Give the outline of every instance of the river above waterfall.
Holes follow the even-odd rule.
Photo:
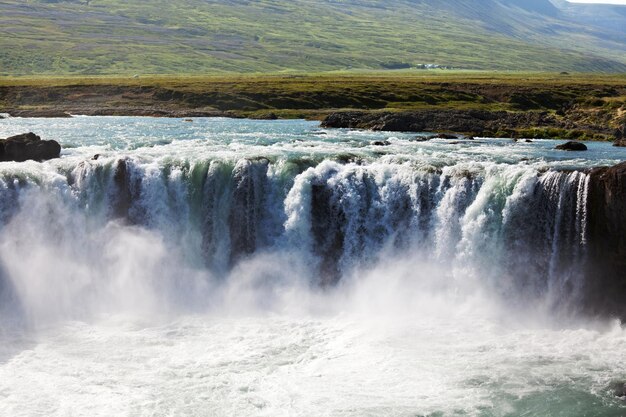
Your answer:
[[[65,166],[75,164],[96,154],[113,157],[132,155],[147,161],[175,161],[226,158],[235,160],[247,157],[264,157],[275,160],[303,157],[315,161],[350,157],[394,163],[409,161],[420,167],[443,167],[465,162],[517,164],[535,164],[539,168],[573,169],[603,165],[612,165],[626,159],[626,148],[614,148],[607,142],[586,142],[590,150],[584,153],[573,153],[554,150],[554,146],[565,141],[538,140],[528,143],[523,140],[516,142],[508,139],[479,138],[472,141],[436,139],[421,143],[418,139],[419,135],[414,133],[397,133],[319,128],[319,122],[297,120],[265,121],[242,119],[210,118],[182,119],[134,117],[98,117],[78,116],[69,119],[9,118],[0,121],[0,138],[33,130],[45,139],[57,139],[63,146],[63,162],[55,161]],[[388,141],[390,145],[384,147],[373,145],[376,141]]]
[[[417,134],[321,129],[317,122],[222,119],[172,119],[79,116],[67,119],[0,119],[0,138],[29,131],[63,144],[62,158],[46,162],[0,163],[0,415],[365,416],[623,416],[626,404],[619,396],[626,380],[626,331],[618,320],[589,318],[583,311],[588,278],[582,273],[586,250],[588,169],[626,161],[626,150],[607,143],[589,143],[586,153],[553,150],[562,141],[493,139],[419,141]]]

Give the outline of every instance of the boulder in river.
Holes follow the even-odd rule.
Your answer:
[[[424,142],[437,138],[437,135],[419,135],[412,139],[411,140],[411,141],[418,142]]]
[[[60,157],[61,147],[59,143],[53,140],[43,140],[34,133],[31,132],[10,137],[0,141],[0,161],[9,161],[22,162],[28,160],[42,161]]]
[[[456,135],[445,133],[441,133],[436,136],[436,137],[440,139],[444,139],[453,140],[458,139],[460,138]]]
[[[574,141],[570,141],[563,144],[556,146],[555,150],[556,149],[558,150],[573,151],[584,151],[588,150],[587,146],[583,143]]]
[[[614,396],[622,399],[626,399],[626,383],[622,381],[617,381],[619,382],[613,382],[611,383],[609,388],[612,393]]]

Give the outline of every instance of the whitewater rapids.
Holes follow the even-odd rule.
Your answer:
[[[44,138],[58,140],[65,146],[61,160],[0,164],[0,415],[107,416],[111,415],[286,416],[623,416],[626,406],[617,389],[626,379],[626,331],[617,320],[591,320],[579,311],[586,284],[579,268],[586,250],[587,168],[626,160],[626,151],[595,142],[584,155],[553,151],[554,141],[523,143],[488,138],[451,144],[443,140],[417,142],[414,135],[319,129],[316,123],[299,121],[194,120],[106,117],[78,117],[71,119],[0,119],[0,137],[32,130]]]

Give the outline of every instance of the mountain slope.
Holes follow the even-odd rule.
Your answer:
[[[584,25],[604,29],[599,33],[611,33],[620,35],[623,40],[626,35],[626,6],[602,4],[571,3],[565,0],[552,0],[555,5],[559,8],[561,17]]]
[[[582,23],[571,10],[548,0],[258,0],[150,0],[129,2],[121,0],[8,0],[0,2],[0,74],[105,74],[309,71],[323,71],[353,68],[376,69],[412,66],[429,63],[468,69],[573,71],[626,71],[626,41],[610,29],[605,30],[591,21]]]

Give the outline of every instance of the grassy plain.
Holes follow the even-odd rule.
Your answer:
[[[189,114],[226,115],[238,117],[267,117],[320,119],[335,111],[356,110],[396,112],[403,111],[438,110],[530,112],[545,112],[559,119],[559,124],[550,134],[545,127],[527,126],[529,135],[567,136],[569,130],[576,132],[585,126],[598,126],[598,132],[610,133],[624,124],[626,117],[626,75],[459,71],[342,72],[301,75],[243,75],[106,77],[102,76],[80,77],[71,76],[57,77],[0,77],[0,112],[31,111],[64,111],[76,114],[132,114],[178,116]],[[599,133],[588,137],[602,139],[605,134]]]

